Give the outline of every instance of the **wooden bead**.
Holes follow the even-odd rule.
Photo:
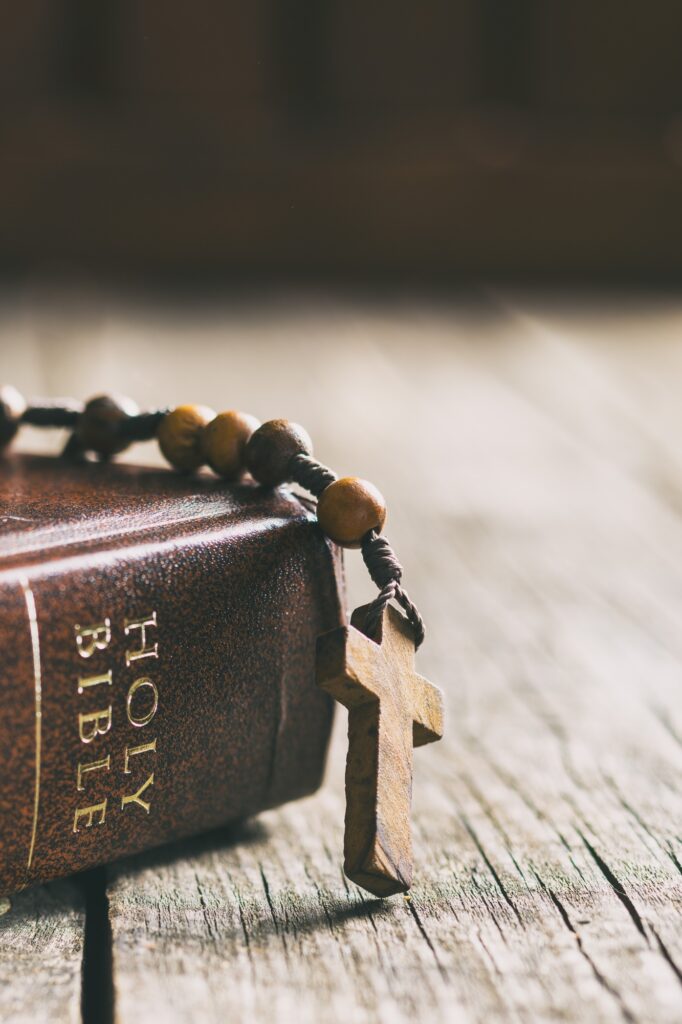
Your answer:
[[[254,431],[260,426],[260,421],[251,415],[233,410],[229,410],[218,414],[202,431],[200,444],[202,453],[205,460],[214,471],[226,479],[236,479],[244,469],[244,454],[246,445]]]
[[[275,419],[265,423],[253,434],[246,447],[246,466],[255,480],[266,486],[276,486],[290,479],[289,465],[292,458],[297,454],[312,455],[312,442],[306,431],[299,425],[283,419]]]
[[[336,543],[349,548],[358,548],[363,538],[372,528],[381,533],[386,517],[386,505],[383,497],[376,487],[367,481],[353,477],[346,477],[338,480],[328,486],[322,493],[318,502],[317,513],[319,525],[327,536]]]
[[[157,437],[162,453],[171,465],[182,471],[192,471],[200,467],[205,460],[201,448],[201,440],[203,431],[207,425],[215,416],[215,412],[206,406],[188,404],[177,407],[165,416],[159,427]]]
[[[121,435],[121,425],[126,419],[139,413],[139,409],[135,402],[125,396],[112,394],[97,396],[87,402],[76,426],[75,435],[80,447],[87,451],[93,451],[106,458],[122,451],[129,446],[130,441]]]
[[[17,433],[22,415],[26,408],[26,403],[22,395],[11,385],[0,386],[0,448],[7,446]]]

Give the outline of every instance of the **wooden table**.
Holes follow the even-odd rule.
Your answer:
[[[60,300],[35,294],[2,308],[3,375],[25,390],[84,395],[106,388],[132,393],[143,403],[191,400],[299,419],[307,425],[325,462],[373,480],[385,491],[391,513],[387,531],[405,564],[407,584],[430,626],[418,668],[446,690],[447,734],[442,743],[416,752],[414,803],[416,881],[411,897],[375,902],[344,880],[341,870],[345,714],[339,714],[326,786],[311,799],[266,814],[237,832],[229,829],[15,897],[0,920],[0,1016],[3,1022],[71,1021],[155,1024],[206,1021],[382,1022],[503,1021],[678,1022],[682,1017],[682,868],[680,780],[682,753],[682,301],[669,297],[523,295],[487,290],[453,300],[394,297],[379,301],[300,296],[143,308],[105,297]],[[353,604],[372,593],[357,557],[348,556]]]

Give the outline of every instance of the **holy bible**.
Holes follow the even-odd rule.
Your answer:
[[[0,463],[0,627],[3,645],[0,681],[0,895],[247,816],[314,791],[321,782],[332,717],[332,699],[314,685],[316,636],[343,623],[341,562],[337,550],[324,539],[309,508],[292,493],[155,470],[15,455]]]

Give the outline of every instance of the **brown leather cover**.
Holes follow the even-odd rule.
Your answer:
[[[230,486],[210,478],[184,478],[169,472],[116,465],[68,464],[54,459],[14,456],[0,466],[0,622],[2,650],[0,673],[0,894],[8,892],[244,816],[315,791],[321,781],[332,716],[332,701],[315,687],[314,660],[316,636],[342,622],[340,560],[301,501],[285,490],[265,491],[250,485]],[[110,627],[97,633],[100,649],[83,630],[109,620]],[[157,621],[143,632],[133,621],[153,617]],[[96,712],[103,717],[78,719]]]

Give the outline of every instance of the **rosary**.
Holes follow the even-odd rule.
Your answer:
[[[401,584],[402,568],[387,540],[381,534],[387,513],[384,500],[372,483],[353,477],[340,478],[312,457],[312,442],[303,427],[280,418],[260,424],[253,416],[232,410],[216,414],[205,406],[188,405],[142,413],[130,399],[111,395],[96,397],[84,404],[69,401],[28,405],[14,387],[0,387],[0,448],[8,445],[22,424],[72,430],[62,456],[82,460],[89,452],[106,461],[135,442],[157,438],[163,456],[177,470],[188,474],[206,464],[226,481],[237,481],[245,471],[264,488],[294,482],[316,497],[318,526],[331,541],[346,548],[360,548],[369,573],[380,592],[374,600],[352,612],[351,624],[320,635],[317,644],[317,684],[349,710],[344,851],[344,872],[353,881],[380,898],[408,890],[412,882],[412,847],[410,823],[413,748],[440,739],[443,731],[442,693],[414,670],[414,653],[424,639],[423,621]]]

